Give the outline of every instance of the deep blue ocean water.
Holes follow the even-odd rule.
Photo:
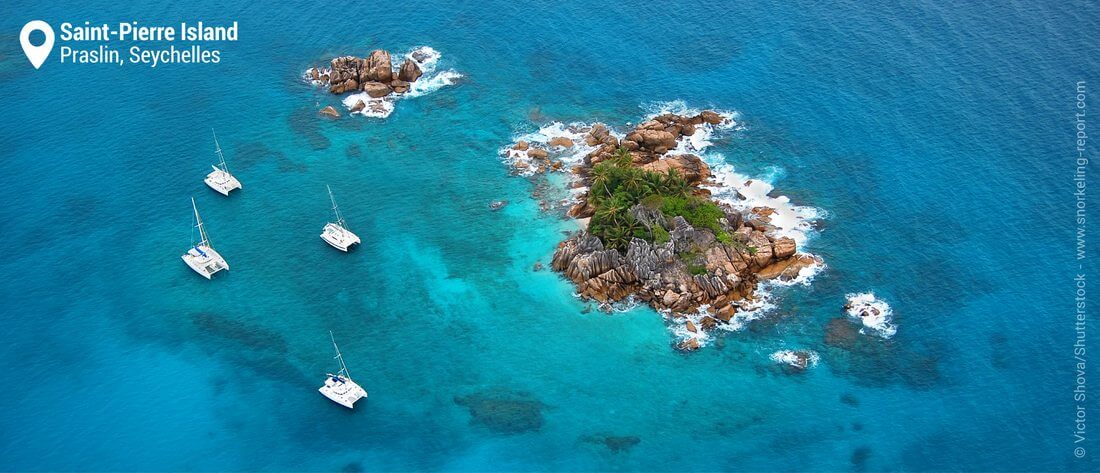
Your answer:
[[[1072,274],[1097,268],[1073,261],[1071,155],[1076,80],[1100,87],[1095,31],[1100,31],[1100,8],[1084,3],[968,5],[877,2],[818,4],[524,2],[234,5],[217,2],[16,2],[0,7],[0,213],[3,334],[0,338],[0,470],[34,470],[1097,470],[1099,449],[1080,460],[1073,458]],[[738,111],[746,128],[714,143],[740,173],[770,177],[779,192],[829,213],[809,245],[829,266],[810,286],[784,289],[773,316],[690,354],[677,353],[662,318],[650,309],[584,314],[567,281],[531,265],[548,259],[571,223],[539,211],[528,180],[510,176],[497,154],[515,135],[551,121],[638,122],[649,104],[672,101]],[[109,22],[239,21],[241,41],[223,46],[222,64],[149,67],[47,64],[35,72],[18,51],[18,30],[28,20]],[[316,109],[338,101],[299,80],[301,71],[336,55],[408,50],[422,44],[442,52],[441,64],[466,76],[459,84],[399,104],[389,119],[320,120]],[[840,315],[845,293],[872,290],[893,306],[898,335],[851,353],[823,344],[824,325]],[[538,429],[508,435],[479,422],[456,399],[503,393],[541,405]],[[189,242],[190,196],[195,196],[215,244],[233,267],[210,283],[192,273],[178,258]],[[326,331],[334,330],[353,373],[372,395],[352,412],[326,401],[315,390],[333,363]],[[323,185],[331,184],[363,247],[340,255],[316,238],[329,212]],[[245,190],[226,200],[203,186],[214,127]],[[802,376],[781,373],[767,354],[791,346],[817,349],[822,363]],[[637,436],[639,444],[622,453],[585,440],[598,435]],[[512,203],[496,214],[485,207],[498,198]]]

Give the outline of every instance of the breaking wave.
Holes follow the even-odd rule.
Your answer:
[[[800,369],[807,369],[816,366],[820,360],[820,356],[816,352],[809,350],[780,350],[772,353],[769,357],[774,362]]]
[[[542,126],[535,131],[516,135],[513,140],[513,144],[505,147],[500,150],[503,161],[519,175],[530,176],[540,172],[529,154],[532,148],[518,149],[515,144],[525,143],[529,146],[538,145],[539,149],[545,149],[551,159],[561,161],[564,167],[571,167],[582,163],[585,156],[598,148],[588,144],[585,139],[586,135],[592,128],[594,124],[579,122],[575,122],[566,124],[561,122],[552,122]],[[549,145],[551,141],[561,138],[568,139],[573,146]],[[611,133],[615,136],[621,138],[622,134]]]
[[[883,338],[890,338],[896,333],[897,328],[892,319],[893,315],[891,307],[886,302],[879,299],[871,292],[864,293],[846,294],[847,302],[845,306],[847,315],[861,322],[864,327],[861,332],[866,333],[870,332]]]

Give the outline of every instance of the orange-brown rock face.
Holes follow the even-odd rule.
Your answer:
[[[343,56],[332,59],[327,72],[317,68],[310,68],[306,73],[306,77],[327,87],[331,94],[340,94],[364,91],[371,97],[376,98],[384,97],[394,93],[402,94],[408,91],[412,83],[421,77],[423,73],[416,62],[406,58],[395,75],[390,52],[380,49],[372,51],[366,59],[352,56]]]
[[[776,279],[789,280],[797,277],[800,269],[822,263],[816,257],[795,253],[794,242],[788,238],[773,239],[758,231],[752,231],[750,242],[758,247],[739,242],[724,244],[715,240],[708,230],[696,230],[679,216],[671,220],[672,239],[660,245],[635,238],[624,253],[611,249],[606,249],[600,239],[584,231],[579,232],[560,244],[553,257],[552,268],[562,273],[577,286],[579,295],[602,303],[616,301],[632,295],[658,309],[681,313],[694,313],[706,305],[715,316],[711,321],[728,321],[736,310],[736,303],[753,294],[759,279]],[[699,251],[704,273],[692,273],[677,247]],[[790,253],[780,257],[770,248],[777,243]]]

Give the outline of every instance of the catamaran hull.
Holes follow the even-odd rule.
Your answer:
[[[325,237],[325,235],[321,235],[321,238],[329,245],[341,251],[345,252],[349,252],[350,245],[347,246],[343,246],[339,243],[333,241]]]
[[[194,271],[207,279],[212,279],[213,275],[222,270],[228,270],[229,266],[222,256],[210,247],[197,247],[191,249],[180,257]]]
[[[328,223],[324,228],[320,238],[332,247],[342,251],[347,252],[351,246],[362,243],[360,238],[353,233],[332,223]]]
[[[238,189],[242,189],[242,186],[238,179],[214,166],[214,170],[203,180],[210,188],[225,196],[229,195],[231,191]]]
[[[356,383],[348,378],[335,379],[331,374],[326,380],[324,385],[318,391],[327,398],[340,405],[350,409],[354,409],[354,403],[363,398],[367,398],[367,392]]]

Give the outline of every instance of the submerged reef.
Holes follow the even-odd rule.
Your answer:
[[[572,174],[574,193],[566,215],[577,219],[582,228],[558,245],[550,266],[575,284],[580,297],[606,305],[630,299],[645,302],[681,323],[679,349],[688,350],[699,348],[706,332],[720,327],[736,327],[761,309],[767,296],[758,291],[761,282],[789,283],[812,274],[824,264],[818,257],[800,251],[796,239],[805,235],[796,227],[804,224],[787,201],[769,197],[749,180],[728,189],[729,172],[718,180],[710,167],[698,154],[711,143],[707,140],[715,129],[735,125],[731,116],[708,110],[693,114],[661,113],[620,135],[613,132],[604,124],[556,126],[518,141],[501,153],[517,174],[530,175],[564,171]],[[714,198],[715,193],[737,196],[736,200]],[[767,206],[772,200],[782,205]]]
[[[509,391],[500,389],[492,389],[463,396],[456,396],[453,400],[455,404],[464,407],[469,411],[471,418],[471,423],[481,425],[496,433],[509,435],[537,431],[542,427],[544,421],[542,411],[546,407],[543,403],[525,393]]]
[[[626,453],[642,441],[638,436],[619,436],[607,434],[594,434],[580,437],[581,442],[599,445],[603,446],[612,453]]]

